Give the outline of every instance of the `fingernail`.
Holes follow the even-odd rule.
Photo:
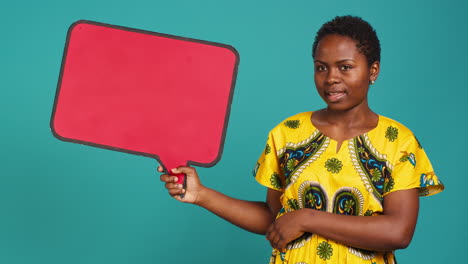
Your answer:
[[[170,170],[172,171],[170,172],[177,173],[177,168],[174,168]]]

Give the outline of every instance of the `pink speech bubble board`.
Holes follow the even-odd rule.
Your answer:
[[[78,21],[71,25],[68,33],[51,121],[51,128],[54,135],[62,140],[156,158],[166,171],[182,165],[212,166],[220,159],[226,131],[239,60],[238,52],[231,46],[222,44],[86,21]],[[183,175],[178,182],[183,182]]]

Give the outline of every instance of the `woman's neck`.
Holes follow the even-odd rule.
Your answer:
[[[349,110],[341,111],[335,110],[328,108],[323,109],[318,111],[319,113],[319,122],[324,125],[329,125],[342,127],[347,128],[372,127],[376,125],[378,115],[372,111],[369,107],[361,107],[359,108],[354,108]]]
[[[355,109],[343,111],[332,110],[328,108],[322,109],[317,111],[312,114],[311,122],[321,133],[337,142],[337,152],[338,152],[343,141],[351,139],[368,132],[378,126],[379,119],[378,115],[374,113],[368,106],[367,108]]]

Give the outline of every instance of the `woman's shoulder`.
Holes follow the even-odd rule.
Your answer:
[[[384,134],[386,139],[392,142],[397,140],[400,142],[415,138],[415,137],[412,131],[405,125],[391,118],[385,116],[379,115],[379,121],[378,128],[379,126],[379,131]]]
[[[284,119],[275,126],[272,130],[273,131],[278,131],[278,132],[286,130],[289,131],[297,131],[301,128],[309,127],[311,124],[311,116],[313,112],[309,111],[310,112],[302,112],[288,117]]]

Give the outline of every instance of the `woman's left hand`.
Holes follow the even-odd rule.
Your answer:
[[[308,209],[301,209],[295,211],[289,212],[283,215],[274,221],[270,226],[266,233],[266,237],[270,242],[271,246],[281,251],[283,251],[288,243],[299,237],[304,234],[305,231],[302,229],[304,221],[307,221]]]

